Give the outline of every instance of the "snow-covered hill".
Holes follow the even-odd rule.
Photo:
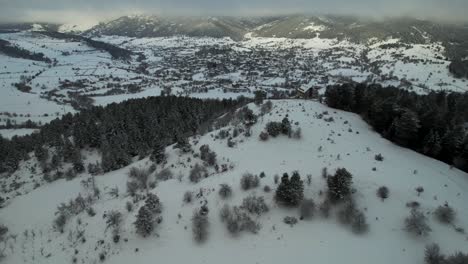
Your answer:
[[[12,197],[0,211],[0,219],[16,237],[8,241],[6,263],[98,263],[102,257],[106,263],[147,263],[151,262],[172,263],[304,263],[309,262],[344,263],[423,263],[425,245],[435,242],[440,244],[443,252],[452,253],[458,250],[466,250],[467,236],[454,228],[468,228],[468,213],[465,209],[468,196],[468,175],[445,164],[392,144],[371,130],[357,115],[332,109],[313,101],[291,100],[275,100],[271,111],[258,119],[251,129],[250,138],[243,133],[233,138],[234,147],[228,147],[227,139],[219,139],[219,130],[189,139],[196,154],[204,143],[216,153],[218,165],[227,164],[227,172],[216,173],[213,168],[209,168],[209,176],[198,183],[189,181],[190,168],[203,162],[195,155],[167,147],[168,161],[163,167],[172,171],[173,179],[165,181],[155,179],[155,173],[151,174],[149,182],[157,182],[149,192],[159,195],[162,205],[162,221],[157,227],[153,235],[143,238],[135,233],[133,222],[144,201],[135,202],[125,191],[130,167],[149,168],[152,162],[147,158],[134,162],[131,166],[95,177],[97,186],[101,191],[100,198],[90,203],[97,215],[91,216],[84,211],[71,218],[65,226],[63,234],[54,230],[52,224],[58,204],[76,198],[81,192],[82,198],[91,195],[81,182],[91,177],[87,172],[70,181],[60,180],[46,184],[39,173],[31,173],[35,158],[22,164],[21,169],[8,179],[0,179],[4,186],[17,186],[14,191],[1,194]],[[353,174],[354,201],[367,217],[369,232],[358,236],[347,227],[339,223],[336,214],[339,208],[333,208],[330,218],[325,218],[317,211],[312,220],[299,221],[294,227],[283,223],[284,216],[299,217],[299,211],[278,206],[273,199],[276,187],[274,176],[298,170],[305,184],[304,197],[313,199],[318,206],[325,199],[326,181],[322,176],[323,167],[332,175],[339,168],[345,168]],[[260,216],[250,216],[262,225],[258,234],[242,233],[235,237],[231,236],[220,219],[220,210],[226,204],[239,206],[248,195],[263,196],[269,208],[268,212]],[[428,223],[432,231],[428,236],[414,236],[403,230],[405,217],[411,212],[408,203],[418,202],[421,211],[428,217]],[[295,128],[301,127],[302,138],[296,139],[281,135],[263,142],[258,139],[268,121],[280,121],[287,116]],[[198,244],[193,241],[191,227],[192,213],[204,204],[209,208],[209,234],[206,243]],[[112,209],[122,213],[121,240],[117,243],[112,242],[112,230],[106,230],[106,216]],[[434,209],[446,203],[457,212],[453,226],[440,224],[433,216]],[[266,176],[260,179],[260,187],[245,191],[240,188],[240,179],[247,171],[259,176],[263,171]],[[224,182],[233,188],[233,196],[226,200],[220,198],[217,191]],[[375,195],[380,185],[389,187],[389,198],[383,201]],[[96,152],[85,151],[86,163],[94,162],[99,158]],[[193,192],[193,201],[189,203],[182,202],[186,191]],[[126,210],[126,202],[134,203],[131,213]],[[119,191],[117,198],[108,192],[117,187]],[[248,106],[259,115],[260,108],[252,104]],[[229,130],[232,136],[236,124],[221,129]],[[384,161],[376,161],[374,156],[381,153]],[[414,189],[420,186],[425,190],[419,194]],[[270,186],[271,192],[264,192],[264,186]],[[164,169],[159,164],[156,174]],[[307,175],[311,175],[310,185]]]

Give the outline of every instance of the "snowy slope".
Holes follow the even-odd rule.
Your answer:
[[[125,203],[131,200],[125,193],[129,167],[96,177],[102,196],[93,206],[97,214],[93,218],[83,212],[66,225],[64,235],[52,230],[52,221],[57,205],[86,192],[79,182],[90,176],[86,173],[71,181],[60,180],[49,184],[42,182],[40,174],[31,175],[28,170],[35,160],[27,161],[13,177],[20,181],[30,182],[35,179],[40,187],[33,190],[27,185],[7,194],[13,197],[0,212],[0,221],[6,224],[17,237],[8,247],[6,263],[70,263],[74,255],[79,263],[99,263],[99,253],[106,252],[106,263],[147,263],[156,261],[162,263],[307,263],[314,261],[325,263],[422,263],[425,244],[439,242],[444,252],[466,250],[466,235],[455,232],[453,227],[441,225],[430,214],[436,207],[447,202],[457,211],[456,226],[468,228],[468,212],[464,210],[468,196],[468,178],[466,174],[447,165],[391,143],[372,131],[357,115],[332,109],[313,101],[283,100],[274,102],[273,110],[252,127],[252,137],[240,136],[234,139],[238,144],[230,149],[225,140],[213,140],[218,130],[191,140],[196,151],[205,143],[217,154],[218,163],[232,165],[233,169],[224,173],[214,174],[195,185],[188,180],[189,165],[200,163],[199,159],[168,147],[169,160],[165,166],[171,169],[175,176],[182,174],[181,182],[176,179],[160,182],[151,191],[159,196],[163,205],[163,221],[156,229],[157,234],[144,239],[136,235],[133,224],[137,210],[144,202],[139,202],[132,213],[126,212]],[[308,174],[313,175],[312,184],[305,187],[305,197],[312,198],[319,204],[324,198],[319,192],[325,190],[325,182],[320,173],[324,166],[333,174],[336,168],[345,167],[353,174],[353,186],[357,191],[354,195],[359,208],[365,211],[370,228],[369,233],[359,236],[354,234],[347,228],[339,224],[334,216],[328,219],[316,215],[312,221],[300,221],[294,228],[282,223],[285,216],[298,216],[298,210],[278,207],[273,200],[275,187],[273,175],[298,170],[303,178]],[[257,219],[263,227],[257,235],[245,233],[232,238],[219,220],[219,211],[225,203],[238,206],[244,197],[253,193],[264,196],[271,210]],[[405,203],[418,200],[424,213],[428,213],[429,223],[433,231],[429,236],[417,238],[406,233],[403,229],[403,219],[410,213]],[[257,137],[268,121],[281,121],[286,115],[302,129],[302,139],[292,139],[282,136],[262,142]],[[199,245],[192,241],[190,217],[206,198],[209,207],[210,233],[207,243]],[[105,220],[102,215],[110,210],[119,210],[123,215],[122,240],[117,244],[113,244],[110,230],[105,232]],[[247,171],[258,175],[263,170],[266,174],[259,187],[252,191],[241,191],[239,184],[240,176]],[[227,183],[233,187],[233,197],[225,202],[220,199],[217,192],[221,183]],[[183,194],[187,191],[198,193],[200,189],[204,189],[205,197],[184,205],[182,201]],[[385,185],[390,189],[390,197],[383,202],[375,194],[378,187]],[[144,168],[149,167],[151,163],[147,158],[130,165]],[[117,186],[120,192],[119,198],[111,198],[106,192]],[[327,122],[315,116],[326,111],[335,121]],[[86,152],[87,162],[95,162],[97,153]],[[79,241],[76,236],[79,230],[84,230],[85,242]],[[374,154],[383,154],[384,162],[374,161]],[[414,189],[422,185],[425,190],[419,197]],[[274,191],[267,193],[263,191],[263,185],[270,185]],[[9,186],[12,179],[0,179]],[[250,105],[253,110],[258,113],[258,106]]]

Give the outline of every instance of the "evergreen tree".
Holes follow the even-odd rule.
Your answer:
[[[154,228],[154,218],[153,214],[149,208],[145,206],[142,206],[139,210],[137,216],[137,218],[134,224],[136,228],[136,232],[142,236],[145,237],[149,235],[153,232]]]
[[[290,180],[287,173],[284,174],[281,180],[281,182],[277,189],[275,197],[278,202],[287,206],[298,206],[303,199],[303,192],[304,188],[303,183],[298,172],[294,172]]]
[[[153,150],[151,154],[150,159],[158,164],[159,164],[163,163],[166,159],[165,149],[165,145],[163,141],[159,139],[156,139],[154,142],[153,146]]]
[[[396,142],[404,146],[409,146],[412,141],[416,139],[418,135],[418,131],[420,127],[419,120],[417,114],[407,108],[400,117],[395,119],[393,123],[395,131],[394,137]]]
[[[286,135],[289,135],[291,132],[291,125],[289,120],[286,116],[285,119],[284,117],[281,123],[281,132]]]
[[[327,180],[328,194],[331,200],[335,202],[340,201],[347,197],[351,194],[352,174],[344,168],[339,168],[336,172],[334,176],[329,176]]]
[[[145,201],[145,207],[147,207],[153,214],[157,214],[161,213],[161,204],[159,198],[156,194],[150,193],[148,193],[148,195]]]
[[[431,130],[428,135],[424,138],[423,145],[423,153],[432,157],[437,157],[440,152],[442,148],[441,144],[441,140],[438,133],[433,130]]]

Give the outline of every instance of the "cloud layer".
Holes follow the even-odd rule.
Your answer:
[[[233,0],[227,1],[217,0],[91,0],[0,0],[0,22],[30,22],[34,21],[68,23],[96,22],[124,15],[139,13],[167,15],[263,15],[297,13],[324,13],[358,15],[375,17],[394,16],[409,16],[447,20],[460,20],[467,21],[466,11],[468,11],[468,0],[280,0]]]

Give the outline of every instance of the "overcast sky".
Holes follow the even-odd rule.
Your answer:
[[[260,15],[298,13],[327,13],[360,15],[377,17],[386,16],[413,16],[423,18],[433,18],[447,20],[468,20],[468,0],[232,0],[226,1],[220,0],[94,0],[0,0],[0,22],[14,22],[33,21],[67,23],[94,23],[124,15],[145,13],[149,14],[170,15]]]

